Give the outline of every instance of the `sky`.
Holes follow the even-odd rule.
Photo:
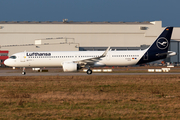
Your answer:
[[[0,21],[61,21],[64,19],[68,19],[69,21],[84,22],[86,21],[99,22],[107,21],[112,22],[116,22],[120,21],[125,22],[132,22],[155,21],[162,21],[162,26],[164,27],[169,26],[180,27],[180,0],[0,0]]]

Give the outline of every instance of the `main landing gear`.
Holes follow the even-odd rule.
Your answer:
[[[87,71],[88,76],[89,75],[92,74],[92,70],[89,68]]]
[[[26,75],[25,68],[24,66],[23,69],[22,75]]]

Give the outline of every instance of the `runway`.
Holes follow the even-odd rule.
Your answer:
[[[165,72],[158,73],[152,72],[154,73],[120,73],[122,72],[114,73],[95,73],[95,72],[90,75],[88,75],[84,72],[28,72],[27,70],[26,75],[22,75],[21,72],[21,70],[12,70],[8,69],[10,70],[0,70],[0,76],[95,76],[110,75],[177,75],[180,73],[163,73]]]

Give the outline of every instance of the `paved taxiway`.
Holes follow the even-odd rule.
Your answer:
[[[11,68],[0,68],[0,76],[90,76],[88,75],[84,72],[62,72],[62,68],[48,68],[48,71],[50,72],[40,72],[32,71],[32,69],[31,68],[27,68],[26,71],[26,75],[22,75],[21,72],[22,72],[22,68],[18,68],[14,70]],[[169,73],[161,72],[160,73],[154,72],[150,73],[146,72],[142,73],[143,72],[136,73],[138,72],[133,72],[132,71],[136,71],[140,70],[143,71],[147,71],[148,68],[140,67],[136,68],[129,68],[127,70],[132,72],[129,73],[124,72],[127,68],[112,69],[114,70],[112,71],[117,71],[113,73],[105,73],[101,72],[99,73],[93,72],[91,76],[94,75],[92,76],[109,75],[176,75],[180,74],[178,71],[180,71],[180,67],[176,68],[172,68],[176,70],[177,71],[173,73],[171,72],[172,73],[167,72]]]
[[[52,72],[54,73],[48,72],[27,72],[26,75],[22,75],[20,71],[15,71],[15,72],[14,74],[14,70],[0,70],[0,76],[89,76],[85,73],[79,72],[54,72],[56,73]],[[176,74],[176,75],[180,73],[94,73],[91,75],[95,76],[106,75],[171,75]]]

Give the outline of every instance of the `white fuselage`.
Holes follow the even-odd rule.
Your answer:
[[[8,66],[17,67],[58,67],[62,66],[64,62],[71,62],[84,60],[88,59],[95,58],[102,55],[105,52],[103,51],[69,51],[63,52],[57,51],[49,52],[51,51],[48,51],[44,52],[25,52],[17,53],[11,56],[16,56],[16,59],[11,59],[10,57],[7,61],[6,59],[6,64],[8,64]],[[93,67],[100,66],[123,66],[136,65],[137,63],[142,57],[147,50],[138,50],[136,51],[108,51],[107,55],[104,57],[100,58],[100,60],[96,62],[95,61]]]

